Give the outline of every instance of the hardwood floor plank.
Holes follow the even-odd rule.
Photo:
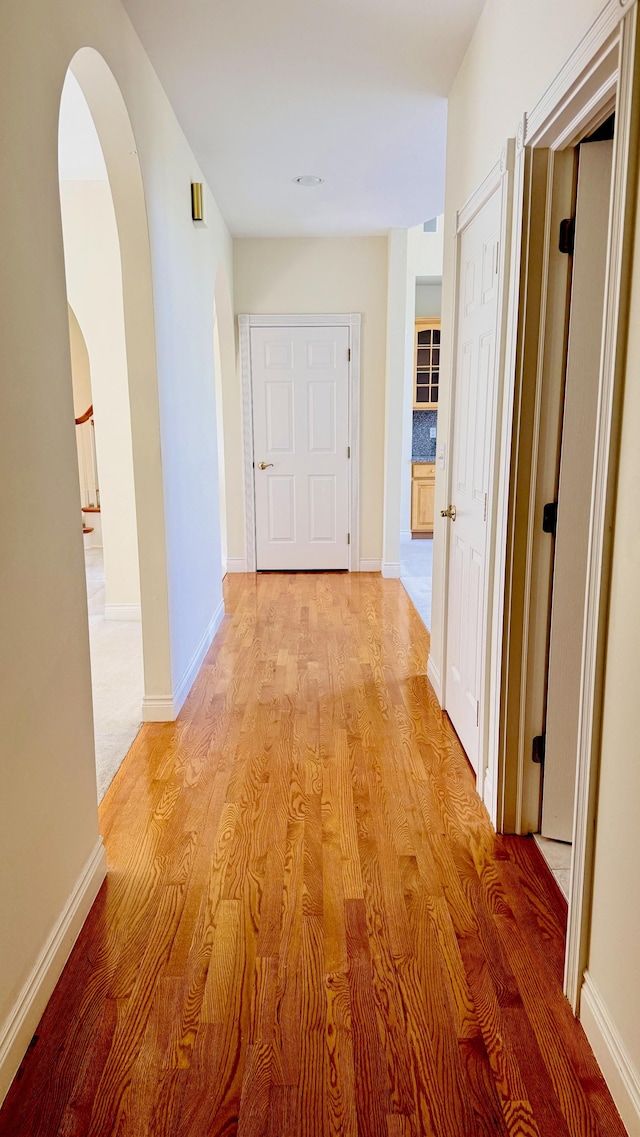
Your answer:
[[[334,753],[331,757],[323,758],[323,791],[321,803],[322,831],[322,869],[323,891],[322,905],[324,933],[324,967],[327,974],[346,972],[348,963],[347,958],[346,928],[344,912],[344,898],[343,868],[340,819],[336,805],[337,773],[337,760],[335,756],[335,747],[339,743],[338,732],[334,730],[332,734]],[[343,739],[344,747],[346,754],[346,739]]]
[[[412,1137],[417,1132],[415,1119],[404,1116],[400,1114],[390,1114],[387,1118],[387,1137]]]
[[[71,1093],[63,1111],[59,1127],[59,1137],[83,1137],[88,1127],[94,1098],[97,1091],[101,1072],[112,1044],[117,1022],[118,1009],[115,1001],[107,998],[97,1027],[93,1032],[82,1057],[82,1062]]]
[[[161,1070],[155,1091],[153,1107],[149,1116],[148,1127],[149,1137],[181,1137],[183,1131],[182,1124],[183,1104],[187,1081],[187,1071],[183,1069],[172,1069]],[[137,1117],[133,1116],[134,1126],[131,1133],[139,1134]]]
[[[345,902],[349,964],[348,974],[352,1015],[352,1027],[358,1131],[361,1137],[372,1137],[384,1131],[386,1115],[391,1112],[391,1089],[388,1079],[385,1057],[379,1033],[373,989],[373,981],[365,906],[364,901],[348,900]]]
[[[461,1061],[465,1074],[465,1082],[470,1103],[474,1116],[478,1137],[508,1137],[510,1133],[497,1090],[488,1054],[482,1035],[471,1038],[461,1038],[458,1043]]]
[[[517,979],[527,1020],[536,1044],[529,1047],[532,1061],[537,1051],[544,1054],[545,1070],[569,1130],[595,1136],[603,1131],[613,1136],[624,1133],[596,1063],[588,1048],[583,1046],[582,1028],[576,1022],[560,986],[553,982],[557,969],[543,955],[533,974],[527,944],[534,939],[530,920],[520,925],[511,908],[511,894],[503,894],[500,909],[495,916],[496,929]],[[544,1001],[539,998],[541,978],[549,995]]]
[[[499,994],[494,985],[493,975],[481,946],[479,938],[466,936],[460,940],[461,950],[485,1046],[489,1059],[498,1095],[509,1133],[514,1125],[520,1126],[523,1133],[539,1135],[539,1130],[527,1092],[514,1049],[514,1039],[510,1037],[501,1009]]]
[[[297,1121],[299,1134],[309,1137],[322,1132],[323,1117],[325,1008],[323,941],[321,916],[305,914],[302,925],[302,949],[300,961],[300,975],[298,1012],[300,1017],[300,1058],[298,1082]]]
[[[215,927],[200,1017],[200,1023],[222,1024],[228,1002],[237,955],[237,945],[242,917],[242,906],[240,900],[221,900],[217,909]]]
[[[272,1053],[272,1043],[254,1042],[248,1048],[243,1080],[237,1129],[238,1137],[264,1137],[268,1133]]]
[[[424,675],[429,639],[401,584],[369,574],[238,574],[225,580],[227,615],[177,723],[145,725],[105,798],[100,814],[110,870],[0,1113],[0,1137],[393,1137],[624,1137],[624,1130],[587,1042],[561,991],[566,911],[527,838],[496,838],[474,786],[472,771]]]
[[[297,1126],[296,1093],[296,1087],[272,1083],[269,1098],[269,1112],[268,1137],[297,1137],[298,1130]]]
[[[344,730],[338,730],[335,735],[335,778],[336,806],[339,823],[340,841],[342,860],[343,892],[346,899],[363,899],[364,893],[358,843],[358,834],[355,804],[353,794],[353,780],[352,769],[357,766],[356,735],[349,736]]]
[[[177,1068],[169,1059],[170,1041],[176,1022],[180,1022],[184,997],[184,980],[169,977],[158,982],[143,1041],[136,1061],[132,1069],[128,1111],[122,1132],[134,1135],[139,1117],[151,1117],[156,1113],[160,1125],[168,1108],[163,1096],[168,1093],[174,1105],[177,1085],[173,1080],[167,1080],[162,1097],[158,1096],[158,1085],[169,1071]]]
[[[88,1130],[88,1137],[98,1137],[105,1132],[117,1132],[121,1117],[126,1114],[130,1087],[131,1070],[137,1058],[149,1016],[157,982],[168,959],[170,948],[181,913],[184,896],[184,885],[176,884],[164,886],[155,919],[124,1014],[117,1024],[113,1040],[96,1094]]]
[[[275,1015],[278,985],[278,957],[265,957],[258,954],[256,960],[256,965],[254,979],[254,995],[252,999],[252,1015],[250,1039],[251,1043],[272,1043],[275,1036]]]
[[[324,1067],[324,1133],[329,1137],[358,1137],[358,1128],[355,1101],[355,1075],[351,1021],[351,1002],[348,978],[345,971],[328,974],[325,978],[326,996],[326,1024],[325,1037],[326,1051]]]

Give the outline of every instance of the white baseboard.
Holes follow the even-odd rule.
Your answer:
[[[176,719],[192,686],[224,616],[224,602],[221,600],[198,644],[193,656],[172,696],[144,696],[142,708],[142,722],[168,722]]]
[[[227,573],[247,573],[247,564],[245,558],[233,558],[227,557],[227,565],[226,569]]]
[[[640,1137],[640,1076],[631,1059],[598,989],[588,971],[584,975],[580,1004],[580,1020],[609,1089],[630,1137]]]
[[[410,528],[406,530],[400,530],[400,541],[406,540],[410,540],[412,536],[412,532]]]
[[[105,604],[104,616],[105,620],[130,621],[141,621],[141,608],[140,604]]]
[[[193,684],[207,653],[224,617],[224,603],[221,598],[218,606],[211,619],[174,694],[173,699],[176,718]]]
[[[107,872],[105,853],[101,838],[99,838],[68,899],[13,1006],[5,1023],[0,1028],[0,1104],[4,1099],[28,1046]]]
[[[381,568],[382,577],[388,579],[399,579],[401,574],[401,567],[400,562],[383,562]]]
[[[433,688],[440,706],[442,704],[442,685],[440,672],[433,660],[433,658],[430,653],[427,663],[427,676]]]
[[[145,695],[143,698],[141,718],[143,722],[173,722],[176,717],[176,713],[174,709],[174,700],[172,696],[149,696]]]
[[[495,828],[497,828],[497,804],[494,798],[494,786],[492,774],[487,770],[482,789],[482,794],[483,800],[491,821]]]
[[[380,559],[361,559],[359,561],[359,566],[358,571],[368,573],[381,573],[382,563]]]

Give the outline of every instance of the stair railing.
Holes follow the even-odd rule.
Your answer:
[[[78,447],[80,471],[81,504],[83,509],[99,510],[100,506],[100,496],[95,441],[95,431],[93,413],[93,405],[90,405],[86,412],[75,419]]]

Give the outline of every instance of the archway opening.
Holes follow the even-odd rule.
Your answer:
[[[101,799],[139,729],[147,700],[156,705],[171,694],[163,499],[150,257],[141,171],[130,121],[119,87],[103,58],[87,47],[74,56],[66,75],[61,98],[59,124],[59,180],[73,375],[80,486],[79,524],[83,527],[87,576],[98,794]]]
[[[120,251],[115,211],[106,164],[88,104],[72,71],[68,71],[62,93],[59,123],[59,182],[70,327],[71,361],[79,468],[80,505],[85,554],[90,640],[98,796],[101,800],[140,726],[143,691],[143,667],[137,526]]]

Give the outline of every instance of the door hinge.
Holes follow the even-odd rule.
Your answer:
[[[351,359],[351,348],[348,348],[348,360],[350,363]]]
[[[558,502],[550,502],[544,505],[543,510],[542,528],[543,532],[556,536],[557,522]]]
[[[347,458],[350,459],[351,455],[351,448],[349,445],[347,448]]]
[[[479,711],[480,707],[479,700],[477,700],[476,705],[476,727],[480,726],[479,725]]]
[[[560,222],[559,243],[559,252],[569,255],[573,255],[575,240],[575,218],[566,218]]]
[[[546,734],[542,734],[534,737],[532,744],[532,761],[537,764],[543,764],[545,759],[546,739]]]
[[[484,495],[484,506],[483,521],[486,522],[487,518],[487,500],[488,496],[486,492]]]
[[[350,545],[350,533],[348,533],[347,536],[347,544]]]

